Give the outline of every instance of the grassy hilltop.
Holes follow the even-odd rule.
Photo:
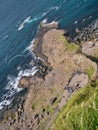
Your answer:
[[[98,81],[94,82],[92,82],[88,84],[85,88],[83,88],[79,91],[72,97],[71,98],[67,104],[60,113],[54,122],[53,126],[54,128],[54,130],[98,130]]]

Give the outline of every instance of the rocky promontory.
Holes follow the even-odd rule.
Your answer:
[[[59,112],[67,102],[71,96],[77,92],[77,91],[83,87],[85,87],[88,82],[96,77],[97,68],[97,64],[88,57],[86,56],[89,54],[94,55],[96,49],[97,51],[97,43],[93,45],[89,44],[89,51],[87,47],[89,43],[83,44],[82,48],[78,45],[74,43],[70,43],[66,40],[65,33],[66,33],[64,30],[58,29],[58,24],[47,25],[41,24],[34,42],[34,46],[33,46],[32,50],[38,58],[37,62],[35,63],[39,69],[39,72],[36,73],[35,76],[27,77],[23,77],[20,81],[19,87],[23,87],[28,89],[28,92],[24,100],[14,109],[14,108],[7,111],[0,124],[0,130],[8,129],[13,130],[38,130],[36,129],[43,130],[48,130],[48,128],[51,124],[50,122],[55,119],[55,118]],[[15,110],[13,113],[13,109]]]

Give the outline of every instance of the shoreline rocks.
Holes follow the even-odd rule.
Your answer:
[[[81,30],[80,31],[77,27],[76,30],[76,34],[73,38],[73,36],[70,36],[70,34],[65,34],[65,36],[66,36],[68,41],[71,42],[79,44],[84,42],[91,41],[98,41],[98,19],[97,19],[94,21],[86,27]]]
[[[98,59],[98,41],[94,42],[95,41],[90,41],[85,43],[84,43],[82,48],[82,52],[88,56],[90,56],[94,58]]]
[[[46,26],[43,24],[41,24],[38,31],[37,36],[33,44],[34,44],[32,49],[36,56],[37,57],[39,57],[44,60],[44,64],[49,67],[50,67],[51,70],[51,66],[47,59],[47,56],[43,54],[42,48],[43,38],[44,34],[48,32],[49,30],[54,29],[58,29],[58,24],[53,23],[55,24],[51,24],[47,26]]]
[[[77,49],[79,49],[74,45],[76,44],[69,44],[67,40],[65,39],[64,34],[65,33],[63,30],[59,30],[57,24],[46,26],[42,24],[38,32],[34,42],[34,46],[32,49],[37,57],[41,57],[39,58],[43,60],[36,60],[34,64],[36,65],[39,70],[33,77],[23,77],[20,81],[19,87],[27,88],[28,89],[28,93],[26,96],[24,101],[22,102],[15,108],[8,110],[7,113],[2,121],[0,125],[1,130],[5,127],[12,129],[31,130],[44,129],[47,123],[50,119],[55,111],[62,108],[68,100],[72,93],[69,93],[66,89],[65,91],[65,86],[68,82],[72,87],[74,85],[77,80],[75,79],[82,78],[80,79],[85,78],[86,81],[79,84],[83,87],[84,87],[88,81],[88,71],[92,68],[94,68],[94,73],[96,72],[97,67],[96,63],[93,62],[85,56],[79,53],[77,53]],[[72,76],[75,71],[80,72],[84,72],[86,73],[75,74]],[[93,74],[91,75],[91,79],[93,75]]]

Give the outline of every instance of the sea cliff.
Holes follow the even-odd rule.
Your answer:
[[[59,27],[57,23],[46,25],[42,23],[41,23],[33,45],[32,51],[35,53],[36,57],[36,61],[35,61],[30,64],[34,64],[38,67],[39,71],[33,76],[27,77],[23,77],[21,78],[19,86],[28,90],[28,92],[25,97],[20,98],[20,100],[18,104],[12,108],[6,111],[0,123],[0,129],[2,130],[7,129],[14,130],[38,130],[36,129],[43,130],[48,130],[59,113],[66,104],[71,97],[81,89],[87,85],[89,81],[98,79],[97,78],[97,62],[93,59],[98,57],[97,56],[97,51],[94,51],[98,48],[97,44],[98,44],[97,40],[91,39],[87,39],[81,43],[77,40],[79,44],[75,44],[75,40],[71,41],[66,39],[71,39],[67,37],[66,31],[59,29]],[[89,44],[87,43],[90,42]]]

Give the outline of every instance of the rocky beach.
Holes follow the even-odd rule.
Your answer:
[[[32,50],[35,54],[37,58],[34,62],[31,62],[31,64],[36,65],[39,71],[33,76],[27,77],[22,77],[19,84],[19,87],[23,88],[28,90],[28,91],[25,96],[21,97],[16,97],[19,102],[12,108],[7,108],[6,112],[3,115],[0,122],[0,130],[48,130],[59,113],[66,104],[68,101],[77,91],[86,86],[87,83],[98,78],[97,66],[98,62],[98,38],[97,40],[98,32],[98,20],[97,20],[91,25],[90,25],[82,30],[83,31],[76,30],[77,34],[77,36],[73,39],[70,37],[68,37],[66,31],[60,29],[58,24],[56,23],[45,25],[47,24],[41,23],[34,42]]]

